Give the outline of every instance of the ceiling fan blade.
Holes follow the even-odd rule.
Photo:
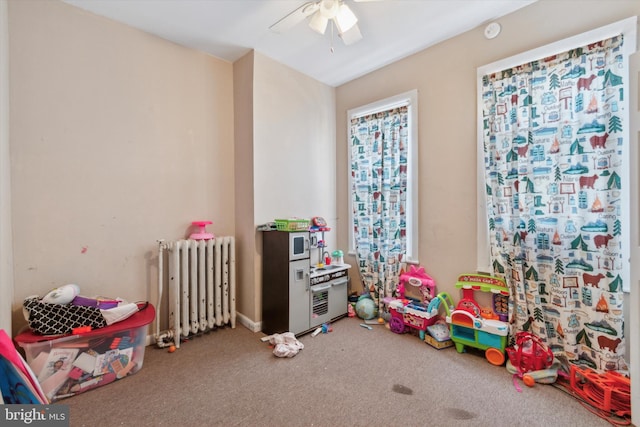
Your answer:
[[[357,24],[354,24],[347,32],[339,33],[339,37],[343,40],[344,45],[350,45],[355,43],[362,39],[362,35]]]
[[[307,2],[290,13],[269,27],[269,29],[277,33],[281,33],[285,32],[296,25],[304,20],[313,13],[318,10],[319,6],[319,2]]]
[[[309,23],[309,27],[320,34],[324,35],[329,22],[327,18],[320,13],[314,13],[311,18]]]

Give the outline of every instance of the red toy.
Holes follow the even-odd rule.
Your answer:
[[[554,358],[553,354],[537,336],[525,331],[521,331],[516,334],[516,341],[514,346],[508,347],[506,349],[509,360],[516,369],[522,374],[532,371],[536,371],[549,368],[553,362]]]

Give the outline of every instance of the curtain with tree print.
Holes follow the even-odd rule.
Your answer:
[[[408,129],[408,107],[404,106],[386,111],[351,119],[351,168],[355,250],[359,268],[365,288],[377,303],[379,310],[383,310],[383,298],[394,295],[398,281],[400,265],[406,253],[406,212]]]
[[[624,98],[622,36],[618,36],[547,58],[483,77],[482,100],[485,177],[491,252],[494,274],[505,278],[511,289],[511,337],[519,330],[527,330],[542,338],[560,360],[600,370],[626,369],[624,358],[622,269],[626,258],[622,252],[621,233],[628,233],[627,224],[622,223],[621,188],[629,184],[621,179],[623,158],[629,154],[624,149],[622,103]]]

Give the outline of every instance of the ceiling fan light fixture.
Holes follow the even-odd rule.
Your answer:
[[[322,0],[319,5],[319,13],[327,19],[331,19],[335,17],[339,12],[339,0]]]
[[[345,33],[355,26],[358,20],[356,16],[346,4],[340,4],[338,11],[334,18],[334,21],[338,29],[339,33]]]
[[[309,23],[309,27],[320,34],[324,35],[327,27],[328,22],[328,18],[326,18],[321,12],[316,12],[312,17]]]

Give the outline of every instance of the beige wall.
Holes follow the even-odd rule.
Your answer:
[[[235,204],[236,228],[236,260],[237,282],[239,290],[236,294],[236,301],[241,322],[256,331],[260,329],[250,324],[255,320],[259,320],[256,303],[257,299],[255,257],[254,197],[253,176],[254,153],[253,148],[253,99],[254,53],[250,52],[233,64],[234,100],[235,170]]]
[[[256,52],[254,57],[253,116],[253,156],[254,220],[256,225],[280,218],[294,217],[307,218],[323,216],[331,226],[336,223],[335,112],[335,89],[313,79]],[[254,262],[256,282],[256,319],[261,319],[261,296],[262,238],[261,233],[256,233],[255,247],[256,257]],[[334,250],[335,232],[330,232],[325,236],[330,249]]]
[[[337,144],[339,240],[338,244],[346,247],[347,241],[343,231],[348,223],[347,150],[347,131],[346,116],[348,110],[413,89],[419,91],[419,190],[420,262],[437,282],[438,290],[457,295],[454,285],[458,274],[476,270],[476,71],[479,67],[640,13],[640,1],[604,1],[541,0],[497,21],[502,25],[502,33],[492,41],[483,36],[483,26],[420,52],[337,88],[336,94],[337,128]]]
[[[233,64],[168,42],[57,1],[9,1],[10,68],[10,123],[15,283],[13,305],[14,331],[25,323],[20,311],[23,298],[68,283],[77,283],[84,295],[100,295],[155,302],[157,281],[157,240],[187,237],[191,220],[213,220],[212,231],[219,235],[235,234],[234,188]]]
[[[335,93],[334,89],[262,55],[256,54],[254,97],[254,151],[255,219],[258,224],[285,216],[308,218],[318,215],[323,216],[331,225],[335,219],[335,181],[336,177],[335,160]]]
[[[0,328],[11,334],[11,307],[13,299],[13,264],[11,218],[11,204],[9,130],[9,102],[8,93],[9,89],[8,60],[9,48],[8,35],[8,5],[6,0],[0,0],[0,294],[2,298],[0,304]]]
[[[131,300],[157,300],[157,238],[172,239],[188,236],[192,219],[211,219],[215,234],[237,236],[237,300],[241,323],[257,331],[261,317],[261,240],[255,226],[282,216],[324,216],[330,224],[336,221],[335,122],[335,90],[253,51],[233,64],[179,46],[57,1],[10,2],[10,6],[12,125],[13,206],[15,243],[14,330],[25,324],[19,309],[24,298],[70,282],[79,284],[84,295],[118,296]]]
[[[254,331],[260,331],[262,287],[262,238],[256,227],[277,218],[323,216],[330,221],[335,219],[335,104],[334,89],[258,53],[252,52],[234,63],[234,83],[236,158],[236,235],[240,243],[238,275],[241,279],[242,288],[239,292],[238,304],[242,323]]]
[[[246,318],[240,320],[251,329],[260,331],[262,287],[262,237],[255,227],[278,218],[323,216],[331,223],[335,223],[336,210],[335,187],[335,93],[334,89],[258,53],[252,52],[234,63],[234,88],[236,143],[236,234],[242,244],[240,251],[241,265],[238,272],[243,286],[239,301],[239,309]]]

